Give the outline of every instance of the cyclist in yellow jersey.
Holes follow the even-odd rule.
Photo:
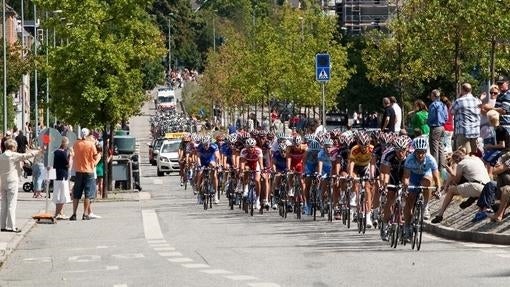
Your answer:
[[[372,156],[374,148],[370,143],[370,138],[364,131],[358,131],[355,136],[357,143],[351,150],[349,157],[348,173],[352,177],[370,177],[370,167],[372,160]],[[365,196],[367,204],[367,211],[366,228],[372,228],[371,214],[372,202],[372,185],[369,180],[365,180]],[[359,195],[359,181],[354,181],[353,190],[357,196],[351,198],[351,206],[356,206],[356,199]]]

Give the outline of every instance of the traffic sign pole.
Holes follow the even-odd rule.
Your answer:
[[[331,65],[330,64],[330,55],[327,53],[320,53],[316,55],[316,80],[321,83],[322,89],[322,124],[325,130],[326,125],[326,121],[325,98],[325,83],[330,80]]]
[[[322,82],[322,115],[322,124],[325,130],[326,126],[326,119],[325,102],[325,82]]]

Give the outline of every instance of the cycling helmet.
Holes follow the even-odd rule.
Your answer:
[[[285,136],[284,132],[277,132],[276,135],[275,135],[278,140],[284,139],[285,137]]]
[[[205,136],[201,139],[201,143],[205,145],[211,144],[211,137],[209,136]]]
[[[240,131],[238,137],[241,139],[246,139],[250,137],[249,133],[245,131]]]
[[[333,140],[330,138],[326,138],[325,140],[324,138],[323,144],[324,146],[329,145],[329,146],[333,145]]]
[[[197,142],[201,141],[200,140],[200,136],[198,134],[194,133],[191,135],[191,137],[192,141]]]
[[[427,150],[428,148],[428,141],[426,138],[422,137],[418,137],[413,140],[413,146],[415,150]]]
[[[285,151],[287,149],[287,145],[286,142],[282,142],[278,144],[278,147],[280,151]]]
[[[253,138],[248,138],[245,143],[247,147],[254,147],[256,144],[256,140]]]
[[[391,133],[387,133],[381,132],[378,137],[379,142],[385,145],[390,144],[393,142],[393,134]]]
[[[357,131],[355,135],[356,141],[357,141],[359,145],[363,145],[364,146],[369,144],[370,142],[370,138],[366,133],[362,131]]]
[[[268,140],[272,140],[276,137],[275,136],[274,132],[268,132],[267,134],[267,138]]]
[[[341,144],[349,146],[353,141],[353,138],[352,133],[348,132],[347,132],[340,134],[339,140]]]
[[[258,136],[259,136],[259,134],[258,130],[253,130],[249,133],[252,138],[254,138]]]
[[[316,139],[316,137],[312,134],[306,134],[304,137],[306,143],[308,143]]]
[[[297,146],[303,143],[301,136],[299,135],[297,135],[293,137],[292,140],[292,144],[296,146]]]
[[[410,142],[410,138],[406,136],[398,136],[393,142],[394,147],[397,149],[407,149],[409,146]]]
[[[230,143],[235,143],[237,141],[238,137],[236,133],[233,133],[229,135],[227,139]]]
[[[314,140],[313,140],[309,142],[308,143],[308,150],[313,151],[319,151],[321,147],[320,143],[318,141]]]
[[[334,129],[330,132],[330,137],[332,138],[336,138],[340,137],[341,133],[342,134],[340,129],[336,128]]]

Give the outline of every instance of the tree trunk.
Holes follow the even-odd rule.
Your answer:
[[[455,88],[457,95],[456,95],[457,97],[460,93],[460,58],[459,60],[460,54],[460,40],[458,37],[455,42],[455,53],[454,66]]]

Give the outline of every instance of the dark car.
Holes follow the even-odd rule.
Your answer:
[[[346,113],[342,112],[328,112],[330,113],[326,113],[326,125],[331,126],[347,126],[348,124],[348,116]]]
[[[162,144],[165,139],[163,138],[157,138],[156,140],[155,138],[149,146],[149,161],[151,165],[155,166],[157,163],[156,158],[157,160],[157,155]]]

